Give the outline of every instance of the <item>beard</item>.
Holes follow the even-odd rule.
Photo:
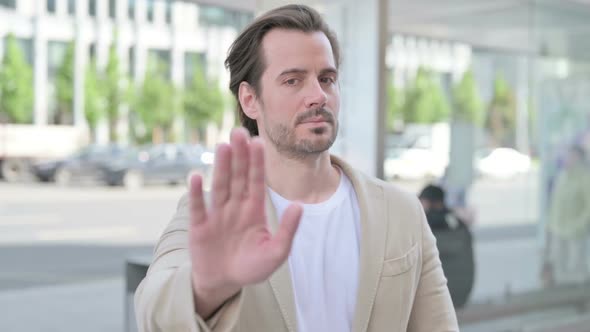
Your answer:
[[[277,124],[269,127],[269,123],[265,121],[265,131],[271,143],[276,147],[278,152],[294,159],[304,159],[310,156],[319,154],[329,149],[333,144],[336,138],[338,130],[338,123],[333,114],[324,108],[321,108],[307,111],[297,116],[293,128],[283,124]],[[298,139],[296,133],[296,127],[308,119],[314,117],[321,117],[323,121],[329,124],[328,126],[322,126],[308,129],[312,137],[307,138]],[[330,132],[329,137],[325,137],[327,132]]]

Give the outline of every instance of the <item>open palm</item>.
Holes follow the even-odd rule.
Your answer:
[[[227,298],[236,293],[244,286],[260,282],[266,279],[287,259],[302,211],[301,206],[291,205],[284,214],[277,232],[273,235],[268,229],[265,211],[265,185],[263,145],[258,137],[248,142],[248,133],[242,129],[237,129],[232,132],[230,145],[222,144],[217,149],[210,206],[206,207],[203,199],[202,180],[198,175],[191,178],[190,203],[190,219],[189,242],[192,267],[192,281],[195,292],[203,291],[221,293]]]

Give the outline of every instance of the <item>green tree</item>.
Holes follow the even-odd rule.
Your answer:
[[[186,89],[183,104],[184,113],[189,124],[192,129],[196,130],[199,139],[203,137],[203,132],[207,124],[212,121],[220,124],[222,119],[225,101],[224,95],[220,88],[217,81],[208,82],[203,70],[201,62],[197,62],[192,80]]]
[[[175,117],[180,111],[181,91],[174,86],[167,77],[165,67],[158,61],[150,59],[145,77],[140,87],[134,104],[134,108],[151,138],[153,143],[160,143],[170,138],[172,126]]]
[[[7,35],[5,53],[2,60],[2,65],[0,68],[0,114],[4,114],[8,121],[16,123],[31,123],[33,115],[33,78],[31,66],[27,62],[24,54],[13,35]]]
[[[99,121],[105,116],[106,110],[106,106],[104,90],[104,86],[101,75],[93,58],[90,63],[86,68],[85,83],[84,113],[90,132],[91,140],[94,142],[96,138],[96,129]]]
[[[70,42],[67,47],[61,64],[57,72],[55,85],[56,89],[57,112],[55,114],[54,123],[61,124],[70,124],[73,120],[73,108],[74,86],[74,62],[75,52],[74,43]]]
[[[453,92],[454,106],[455,106],[453,115],[454,119],[468,122],[476,125],[480,125],[482,120],[482,101],[478,91],[474,76],[472,71],[468,70],[464,74],[459,83],[454,87]]]
[[[387,97],[388,101],[387,108],[387,125],[386,127],[389,132],[395,131],[396,127],[396,123],[403,119],[402,98],[403,96],[399,89],[394,86],[393,81],[389,78],[387,86]]]
[[[489,104],[486,122],[486,128],[489,132],[496,146],[502,146],[513,147],[515,143],[516,115],[516,100],[514,94],[511,90],[509,84],[503,76],[499,75],[495,78],[493,96]]]
[[[115,44],[110,47],[107,64],[104,73],[104,90],[106,114],[108,120],[109,136],[109,140],[114,143],[117,139],[117,126],[120,113],[120,109],[123,104],[129,102],[130,99],[129,80],[126,75],[122,74],[117,54]]]
[[[440,84],[434,80],[430,72],[420,68],[417,73],[415,80],[407,91],[403,109],[404,123],[432,123],[447,120],[450,114],[450,108]]]

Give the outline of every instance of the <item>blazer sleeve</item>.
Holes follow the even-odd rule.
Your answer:
[[[191,276],[191,267],[188,248],[188,231],[189,221],[188,197],[186,193],[180,200],[175,215],[161,236],[155,248],[153,260],[149,268],[146,276],[140,284],[135,293],[135,310],[138,330],[142,332],[172,331],[180,331],[201,332],[208,331],[219,332],[232,331],[236,324],[241,303],[241,292],[227,301],[211,318],[205,321],[195,313]]]
[[[420,277],[417,288],[408,326],[408,332],[450,332],[459,331],[455,310],[449,292],[436,245],[436,240],[429,227],[423,210],[418,200],[414,200],[417,204],[418,217],[422,241],[422,263]]]

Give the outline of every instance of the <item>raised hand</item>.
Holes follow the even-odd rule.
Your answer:
[[[191,178],[190,189],[190,222],[189,237],[190,257],[192,265],[192,284],[195,297],[195,310],[203,317],[207,317],[226,300],[238,292],[244,286],[260,282],[268,278],[287,259],[302,212],[301,205],[292,205],[285,211],[276,234],[270,234],[265,213],[265,181],[263,143],[258,137],[250,140],[246,130],[239,128],[232,131],[230,144],[220,144],[217,149],[211,192],[211,204],[207,208],[204,202],[201,177],[196,175]]]

